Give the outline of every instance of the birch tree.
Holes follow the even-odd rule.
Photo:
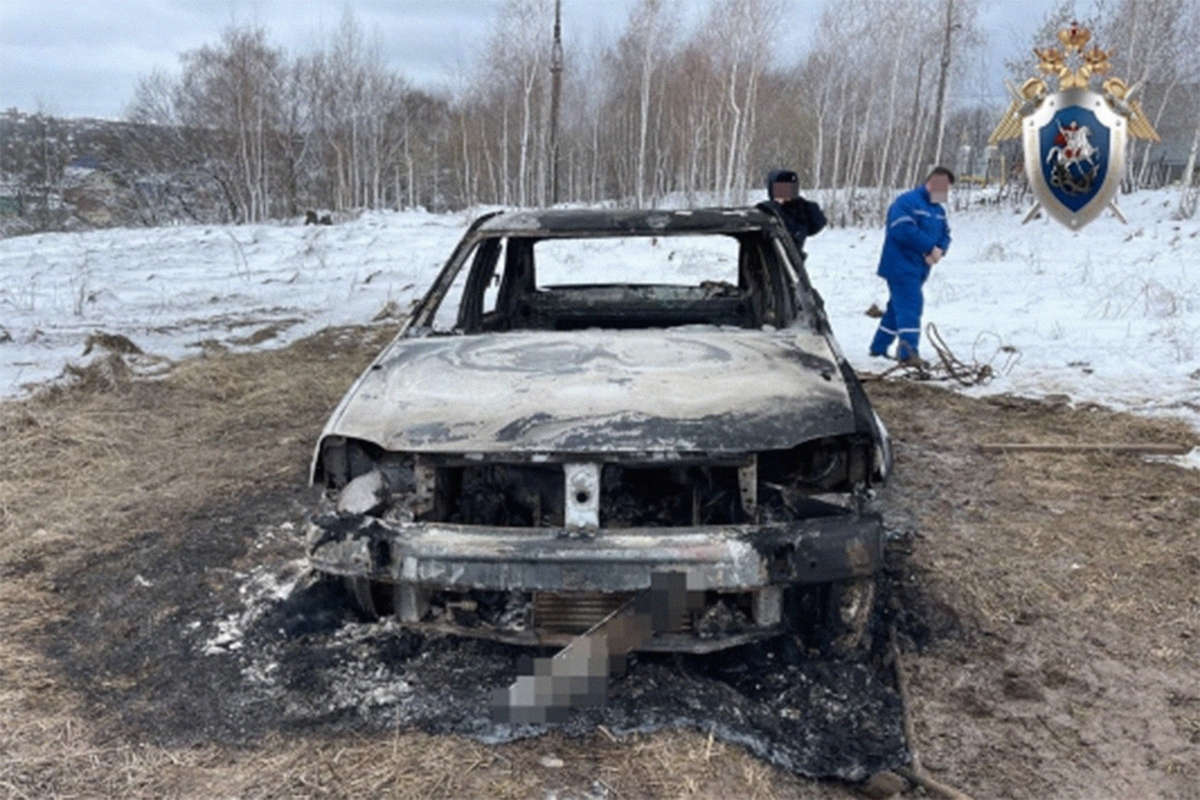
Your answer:
[[[208,131],[206,138],[211,143],[209,167],[215,180],[221,185],[236,221],[253,222],[267,218],[272,212],[267,152],[269,131],[274,127],[278,111],[276,104],[282,53],[268,46],[263,28],[227,28],[217,46],[207,46],[182,54],[182,79],[175,92],[174,104],[179,123],[184,126]]]
[[[1132,85],[1140,80],[1143,84],[1138,97],[1152,124],[1158,128],[1171,107],[1188,99],[1181,95],[1200,78],[1197,74],[1196,18],[1198,13],[1196,0],[1148,0],[1137,2],[1121,0],[1109,17],[1103,30],[1101,46],[1111,49],[1114,73],[1121,75]],[[1130,143],[1129,188],[1143,187],[1149,184],[1149,171],[1152,153],[1162,151],[1162,146],[1148,141]]]
[[[651,89],[659,61],[663,58],[669,45],[667,40],[668,26],[668,14],[663,0],[640,0],[632,14],[627,35],[636,54],[638,83],[638,133],[634,182],[637,207],[644,207],[646,198],[647,135],[649,130],[651,111]]]

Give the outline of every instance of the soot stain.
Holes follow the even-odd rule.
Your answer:
[[[295,560],[303,550],[296,521],[304,499],[302,492],[285,491],[244,499],[235,511],[199,514],[170,531],[145,532],[120,551],[109,553],[54,578],[71,613],[46,629],[46,650],[85,698],[84,710],[130,739],[181,747],[212,742],[247,743],[276,730],[416,730],[467,735],[485,742],[501,742],[556,731],[590,737],[601,723],[616,734],[690,727],[742,746],[773,764],[807,776],[858,780],[908,761],[900,700],[881,646],[867,662],[815,660],[785,637],[708,656],[637,655],[623,676],[611,682],[606,706],[573,710],[565,723],[529,726],[493,723],[489,715],[491,691],[513,681],[530,650],[482,640],[416,634],[390,621],[367,623],[356,616],[341,583],[298,573]],[[929,638],[912,619],[900,620],[912,640]],[[904,567],[889,561],[889,573]]]

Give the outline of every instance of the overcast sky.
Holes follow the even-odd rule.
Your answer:
[[[157,67],[175,69],[179,53],[218,41],[221,30],[233,23],[254,23],[264,26],[272,43],[297,53],[315,48],[339,22],[344,4],[269,0],[74,0],[0,0],[0,109],[12,107],[67,116],[121,117],[138,77]],[[476,58],[501,0],[358,0],[349,3],[365,31],[379,34],[391,65],[419,86],[435,89],[449,84],[458,67]],[[990,71],[997,74],[1014,46],[1025,46],[1048,4],[1035,0],[984,0],[980,23],[989,41],[987,51]],[[617,35],[634,0],[564,0],[564,36],[582,43]],[[807,28],[824,4],[809,0],[784,0],[788,9],[781,27],[781,47],[803,49],[809,42]],[[974,94],[999,94],[1001,85],[998,77],[970,90]],[[704,0],[682,0],[685,10],[705,6]]]

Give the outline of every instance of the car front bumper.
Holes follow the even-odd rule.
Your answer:
[[[436,522],[391,522],[372,517],[345,515],[315,519],[309,533],[309,556],[314,568],[325,573],[439,590],[516,590],[562,592],[623,592],[647,589],[655,573],[683,573],[690,591],[748,592],[771,586],[824,583],[874,574],[882,564],[883,528],[878,515],[846,513],[780,523],[659,528],[600,529],[587,536],[559,528],[516,528],[464,525]]]

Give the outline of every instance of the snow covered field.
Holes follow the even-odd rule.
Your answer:
[[[1077,234],[1044,217],[1021,226],[1024,213],[991,209],[949,215],[953,242],[947,257],[936,266],[925,288],[925,323],[934,322],[958,357],[1003,367],[1009,356],[996,351],[1001,343],[1017,348],[1019,358],[1009,371],[973,393],[1010,392],[1025,395],[1067,394],[1075,402],[1094,402],[1116,408],[1181,416],[1200,426],[1200,219],[1173,221],[1176,192],[1144,192],[1119,198],[1128,226],[1107,213]],[[877,322],[862,313],[873,300],[883,306],[887,286],[873,274],[882,242],[882,230],[833,229],[820,234],[808,244],[810,276],[825,298],[838,339],[856,367],[871,368],[866,348]],[[923,339],[923,356],[933,356]]]
[[[0,240],[0,396],[12,396],[59,374],[68,361],[79,361],[88,335],[95,331],[124,334],[146,352],[173,359],[194,355],[215,342],[235,350],[280,346],[326,326],[370,322],[391,300],[401,311],[426,288],[470,220],[471,214],[372,213],[333,227],[288,225],[194,226],[37,235]],[[1140,412],[1184,416],[1200,426],[1200,219],[1174,222],[1175,193],[1143,192],[1120,199],[1130,225],[1106,215],[1078,234],[1042,218],[1022,227],[1018,211],[995,209],[951,213],[953,246],[927,284],[925,321],[936,323],[950,347],[964,360],[991,361],[1002,374],[977,392],[1012,392],[1035,396],[1054,394]],[[877,321],[863,314],[873,302],[884,306],[887,288],[874,274],[882,240],[882,228],[827,230],[808,242],[810,276],[824,297],[840,343],[857,368],[880,369],[865,354]],[[578,265],[579,280],[611,280],[607,254],[600,249]],[[671,261],[691,283],[700,272],[695,253]],[[649,270],[622,258],[631,276],[647,276]],[[646,261],[660,259],[642,247]],[[1001,344],[1018,352],[998,352]]]
[[[370,214],[339,226],[262,225],[110,229],[86,233],[42,234],[0,240],[0,340],[12,338],[0,345],[0,396],[18,394],[28,385],[58,376],[66,362],[79,360],[88,335],[94,331],[124,334],[146,352],[177,359],[201,353],[202,342],[216,342],[235,350],[280,346],[327,326],[368,322],[393,300],[401,311],[424,291],[469,222],[468,216],[412,213]]]

